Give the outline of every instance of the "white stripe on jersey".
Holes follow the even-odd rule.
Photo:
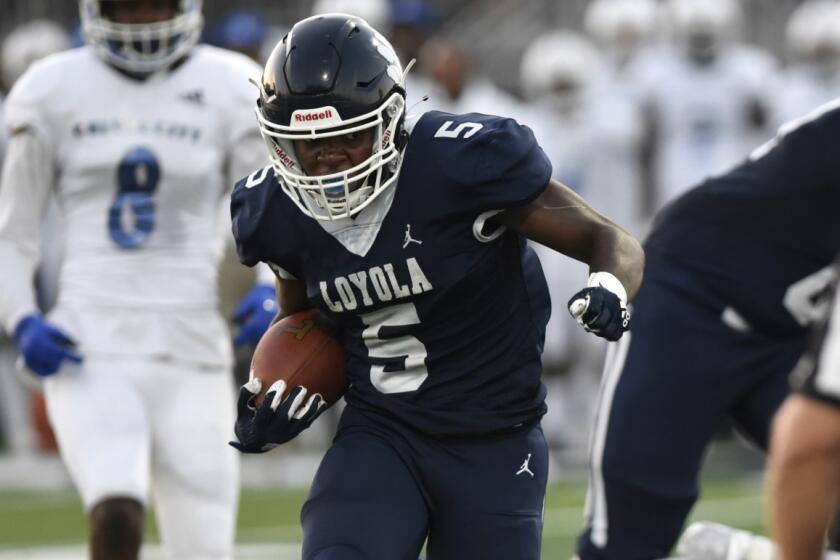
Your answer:
[[[829,398],[840,399],[840,297],[836,297],[832,316],[830,321],[829,328],[824,340],[818,367],[814,381],[815,389]]]
[[[590,454],[591,458],[589,488],[586,501],[585,514],[591,529],[590,539],[595,546],[602,548],[606,546],[608,541],[608,525],[607,506],[602,468],[606,440],[612,403],[616,388],[625,364],[631,340],[631,332],[626,332],[618,342],[608,346],[595,423],[590,444]]]

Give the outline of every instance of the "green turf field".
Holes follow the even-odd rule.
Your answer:
[[[0,492],[0,552],[5,551],[8,558],[11,550],[75,544],[83,542],[86,529],[75,494]],[[238,543],[299,543],[301,535],[298,523],[298,512],[305,493],[300,491],[272,489],[259,491],[247,490],[243,493],[238,524]],[[765,532],[764,513],[765,504],[762,494],[761,479],[753,477],[707,479],[704,485],[703,497],[694,514],[694,519],[709,519],[757,532]],[[561,483],[550,486],[546,506],[543,557],[561,560],[570,557],[576,532],[580,529],[585,487],[582,483]],[[147,524],[148,541],[157,541],[154,523],[151,517]],[[287,548],[282,558],[294,558]]]

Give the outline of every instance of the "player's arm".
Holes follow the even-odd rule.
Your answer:
[[[634,237],[610,220],[596,211],[571,189],[552,179],[539,197],[526,205],[507,210],[497,218],[502,224],[532,240],[589,265],[591,273],[587,287],[570,300],[570,312],[585,329],[610,340],[617,340],[630,324],[626,304],[637,292],[641,284],[644,264],[644,252],[640,244]]]
[[[311,308],[312,306],[307,297],[305,284],[301,281],[295,279],[276,277],[276,295],[279,306],[279,311],[272,323],[274,323],[289,315]]]
[[[803,395],[793,395],[787,399],[774,421],[769,467],[773,528],[784,560],[798,560],[822,557],[826,532],[840,496],[840,408],[822,402]]]
[[[13,336],[20,352],[30,370],[41,376],[47,376],[57,372],[64,360],[81,361],[73,340],[63,332],[43,319],[37,309],[33,285],[34,274],[39,258],[40,230],[54,179],[51,152],[46,141],[31,128],[20,126],[13,131],[9,140],[0,183],[0,270],[6,271],[0,276],[0,319],[5,330]]]
[[[631,300],[641,284],[644,261],[644,253],[640,244],[634,237],[610,220],[596,211],[571,189],[552,179],[548,186],[536,200],[524,206],[504,211],[498,219],[507,227],[535,241],[589,265],[591,272],[607,271],[619,279]]]

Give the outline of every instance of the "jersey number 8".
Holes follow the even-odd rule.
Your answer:
[[[110,209],[108,224],[110,236],[117,245],[125,249],[135,249],[147,241],[155,226],[155,206],[153,197],[160,179],[160,166],[156,157],[151,151],[145,148],[135,148],[126,154],[119,164],[117,173],[118,185],[117,195]]]

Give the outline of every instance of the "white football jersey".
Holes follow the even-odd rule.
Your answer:
[[[787,69],[779,79],[776,85],[772,88],[775,93],[773,104],[773,121],[776,126],[780,126],[785,123],[804,116],[822,105],[836,98],[840,93],[840,76],[831,76],[821,75],[817,68],[801,65],[796,65]]]
[[[769,84],[773,76],[775,65],[769,55],[749,47],[731,46],[720,54],[717,60],[705,66],[695,64],[676,47],[660,47],[640,55],[635,68],[635,83],[643,101],[652,109],[660,137],[655,158],[656,204],[660,206],[707,177],[724,171],[741,160],[771,130],[757,130],[751,118],[751,109],[757,104],[769,109]]]
[[[636,235],[640,235],[647,210],[642,206],[641,154],[644,135],[644,126],[640,108],[616,81],[604,77],[587,89],[583,102],[577,110],[565,115],[552,111],[550,107],[540,107],[539,118],[531,118],[538,141],[552,163],[554,178],[572,188],[596,209]]]
[[[138,82],[102,62],[89,47],[51,56],[34,65],[14,87],[5,104],[5,119],[9,130],[29,129],[44,146],[50,160],[39,164],[53,171],[49,184],[12,188],[21,178],[7,170],[0,200],[15,210],[0,213],[0,242],[30,246],[31,221],[42,214],[45,194],[37,191],[52,188],[63,215],[65,255],[59,283],[58,322],[76,320],[71,317],[89,309],[99,319],[119,316],[101,337],[80,333],[84,351],[168,354],[181,358],[217,361],[230,359],[222,319],[215,316],[217,272],[220,244],[219,208],[235,180],[265,163],[265,154],[252,111],[257,92],[247,79],[259,77],[260,68],[244,56],[201,45],[177,68]],[[195,344],[171,333],[184,330],[185,315],[199,320],[206,313],[211,324],[189,326]],[[91,330],[83,325],[63,325],[70,330]]]

